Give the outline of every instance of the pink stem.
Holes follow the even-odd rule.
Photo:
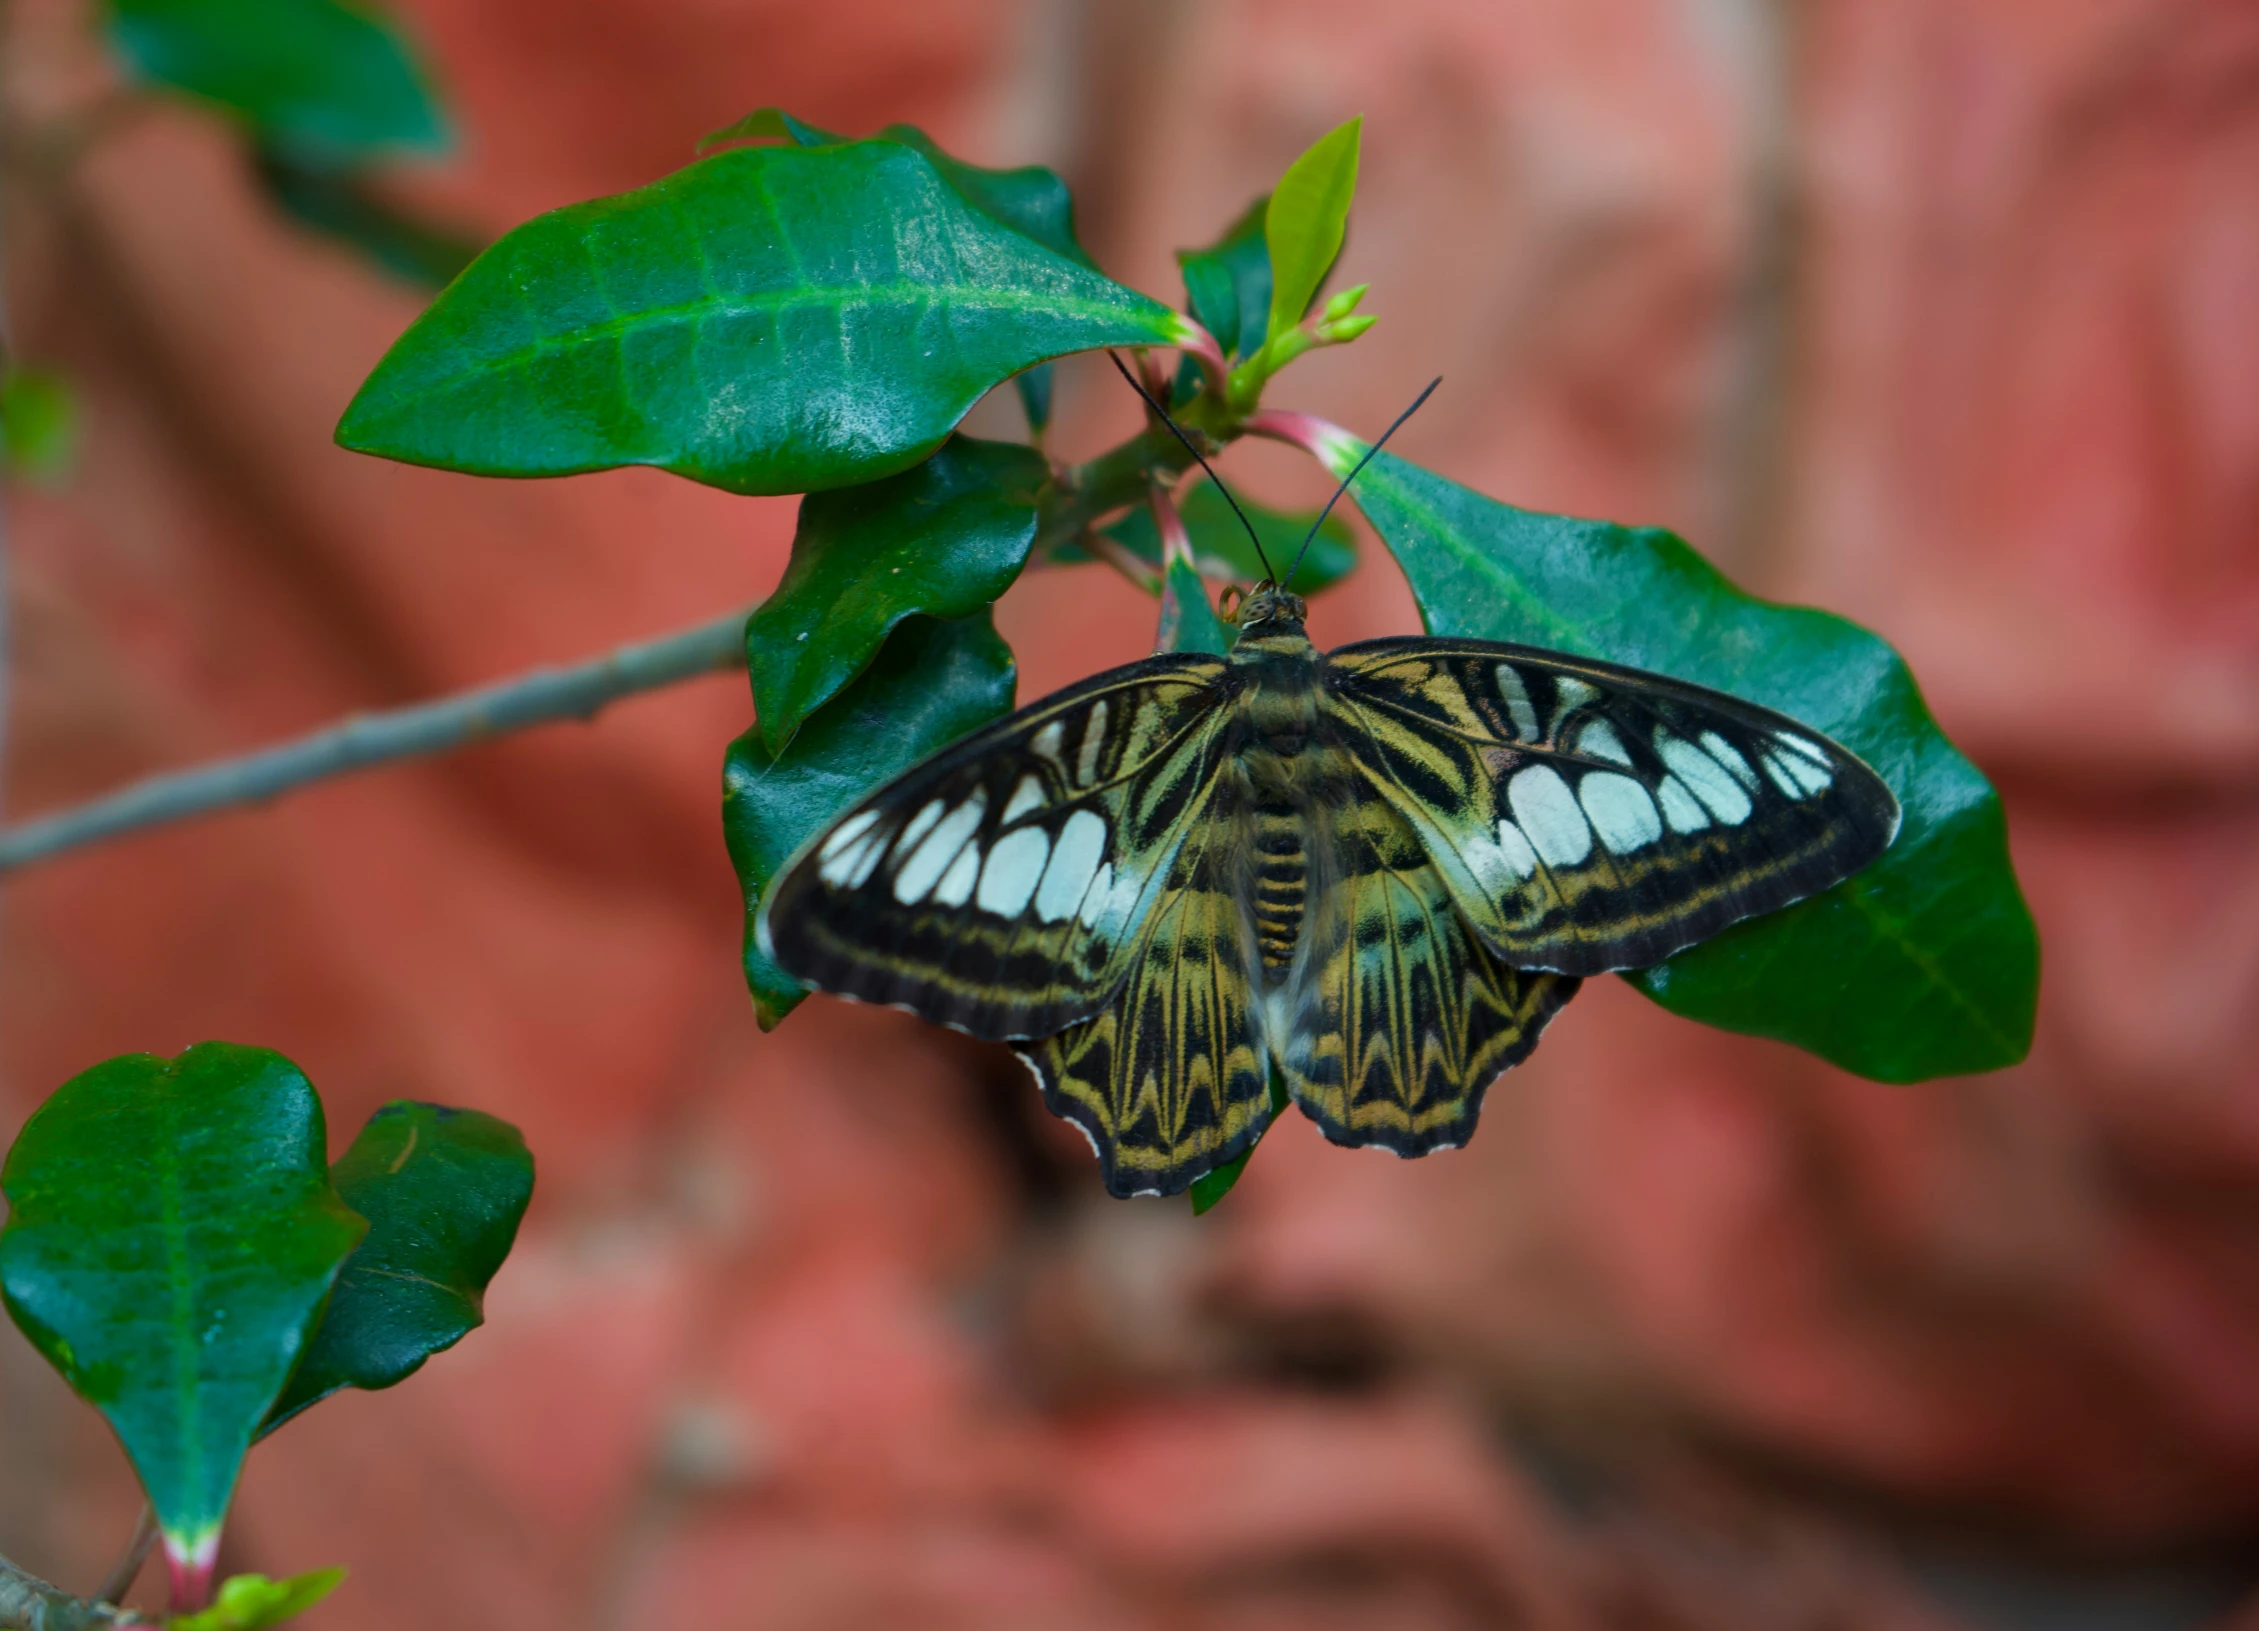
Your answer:
[[[1315,415],[1293,410],[1260,410],[1245,421],[1246,432],[1299,447],[1339,477],[1347,471],[1363,451],[1365,446],[1347,430]]]

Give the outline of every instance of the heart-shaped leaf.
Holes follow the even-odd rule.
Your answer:
[[[397,31],[369,8],[326,0],[107,0],[109,33],[122,58],[138,77],[209,101],[234,114],[263,145],[307,161],[352,162],[392,149],[441,150],[448,144],[446,127],[411,51]]]
[[[753,730],[731,744],[725,766],[723,817],[730,855],[741,881],[746,905],[744,968],[761,1028],[773,1028],[806,994],[807,990],[760,951],[754,927],[768,885],[804,842],[850,804],[956,738],[1011,711],[1015,687],[1013,657],[984,612],[952,622],[917,616],[900,623],[861,678],[805,721],[784,753],[772,755]]]
[[[745,494],[808,491],[879,479],[926,459],[982,394],[1024,368],[1054,356],[1113,344],[1168,345],[1190,333],[1179,316],[974,209],[926,156],[893,140],[824,147],[774,146],[725,150],[639,191],[555,211],[516,228],[478,258],[392,348],[354,399],[337,433],[345,447],[484,475],[547,475],[643,463]]]
[[[1352,494],[1403,567],[1431,632],[1519,642],[1634,665],[1726,691],[1797,717],[1849,747],[1889,781],[1904,811],[1893,848],[1854,878],[1789,909],[1745,922],[1631,979],[1664,1007],[1709,1024],[1789,1041],[1867,1077],[1898,1082],[1995,1068],[2021,1060],[2030,1046],[2037,991],[2038,941],[2008,856],[1998,795],[1935,725],[1903,660],[1882,640],[1838,616],[1747,597],[1672,533],[1517,510],[1383,452],[1360,475]],[[1323,438],[1322,461],[1345,477],[1366,446],[1347,435]]]
[[[243,1457],[294,1368],[341,1265],[367,1228],[330,1187],[322,1107],[310,1083],[287,1059],[263,1049],[205,1042],[170,1060],[140,1054],[111,1059],[66,1082],[27,1122],[0,1175],[12,1212],[0,1239],[0,1289],[16,1322],[75,1390],[106,1415],[134,1464],[160,1523],[179,1601],[201,1601]]]
[[[746,639],[760,737],[773,753],[789,742],[803,720],[864,670],[893,628],[915,613],[949,620],[969,616],[996,601],[1019,575],[1036,536],[1040,495],[1050,476],[1047,461],[1026,446],[954,436],[928,461],[886,480],[809,496],[802,501],[790,563],[777,590],[750,618]]]
[[[344,1204],[369,1222],[369,1232],[338,1274],[334,1292],[294,1374],[262,1430],[266,1433],[340,1388],[383,1389],[399,1382],[483,1322],[483,1293],[513,1244],[535,1180],[533,1159],[516,1127],[484,1113],[402,1100],[379,1108],[329,1174]]]
[[[1265,230],[1272,280],[1268,333],[1274,339],[1299,323],[1340,252],[1357,181],[1361,140],[1361,117],[1352,119],[1323,136],[1294,161],[1275,188],[1266,207]]]

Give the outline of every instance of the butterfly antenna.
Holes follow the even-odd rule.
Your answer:
[[[1264,551],[1258,534],[1230,491],[1189,436],[1128,368],[1115,351],[1108,349],[1106,354],[1125,379],[1196,460],[1225,499],[1246,530],[1267,577],[1276,582],[1275,574]]]
[[[1347,491],[1356,478],[1400,427],[1422,406],[1442,382],[1438,375],[1391,424],[1378,440],[1368,449],[1348,475],[1342,481],[1312,524],[1279,587],[1286,588],[1323,523],[1337,502]]]

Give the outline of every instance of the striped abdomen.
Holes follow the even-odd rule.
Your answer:
[[[1275,808],[1258,810],[1254,822],[1251,902],[1260,953],[1266,970],[1283,971],[1291,963],[1302,926],[1309,881],[1309,870],[1303,823],[1297,810]]]

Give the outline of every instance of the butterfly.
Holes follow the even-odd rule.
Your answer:
[[[1652,965],[1738,921],[1824,890],[1880,856],[1896,835],[1900,808],[1884,780],[1843,747],[1783,714],[1669,677],[1520,645],[1459,638],[1386,638],[1318,652],[1300,598],[1266,579],[1244,598],[1230,655],[1160,654],[1069,686],[945,748],[846,811],[802,847],[767,892],[755,930],[765,953],[806,984],[1013,1045],[1033,1070],[1048,1108],[1086,1133],[1113,1195],[1173,1194],[1248,1150],[1274,1116],[1273,1076],[1333,1142],[1416,1156],[1467,1142],[1489,1083],[1526,1057],[1585,976]]]

